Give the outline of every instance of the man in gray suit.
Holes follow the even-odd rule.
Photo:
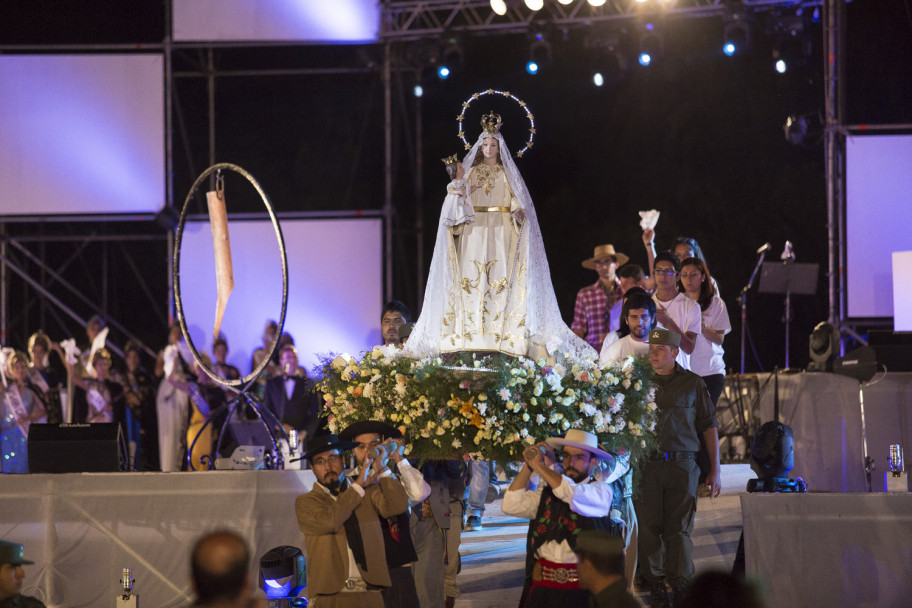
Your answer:
[[[408,498],[401,482],[389,473],[385,465],[367,457],[356,479],[348,480],[343,471],[343,452],[357,446],[356,442],[343,442],[334,434],[317,437],[308,442],[305,458],[309,461],[317,482],[310,491],[296,498],[295,509],[299,528],[305,535],[306,554],[315,557],[308,562],[308,599],[319,599],[317,605],[323,608],[384,608],[381,590],[391,584],[385,554],[383,537],[379,517],[392,518],[408,508]]]

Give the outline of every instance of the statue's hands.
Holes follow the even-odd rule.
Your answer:
[[[456,174],[456,179],[463,179],[465,175],[465,170],[464,166],[460,163],[457,163]]]
[[[512,210],[511,215],[514,220],[521,223],[525,220],[525,215],[523,209],[517,209],[513,211]]]

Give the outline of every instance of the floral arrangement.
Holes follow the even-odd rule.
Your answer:
[[[323,357],[323,378],[319,386],[325,397],[330,430],[335,433],[360,420],[380,420],[401,428],[414,456],[421,458],[452,458],[456,457],[519,460],[524,449],[551,436],[562,435],[570,428],[580,428],[597,434],[604,448],[621,453],[626,450],[635,459],[655,446],[656,407],[650,367],[646,359],[629,357],[619,364],[601,368],[591,363],[558,364],[497,354],[481,356],[468,353],[452,354],[418,360],[401,356],[395,347],[376,347],[356,360],[345,356]]]

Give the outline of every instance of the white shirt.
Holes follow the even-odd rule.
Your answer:
[[[610,485],[604,482],[587,480],[580,483],[576,483],[563,474],[561,485],[553,489],[555,497],[571,505],[571,510],[585,517],[604,517],[609,515],[612,502],[612,491]],[[509,490],[505,493],[502,504],[502,511],[507,514],[528,519],[534,519],[537,513],[545,483],[541,481],[534,490]],[[536,551],[535,558],[557,563],[577,564],[577,557],[565,539],[559,543],[552,540],[546,542]]]
[[[414,468],[407,459],[403,458],[401,462],[397,464],[399,472],[399,479],[402,484],[411,503],[419,503],[423,501],[430,495],[431,489],[418,469]],[[351,478],[357,478],[360,473],[360,465],[351,470],[348,474]],[[380,478],[392,476],[392,471],[386,469],[380,474]]]
[[[722,346],[711,341],[699,333],[697,337],[695,349],[690,356],[691,371],[701,376],[706,376],[725,373],[725,366],[723,358],[724,350]],[[705,311],[702,311],[702,321],[708,327],[720,331],[725,335],[731,331],[731,324],[725,303],[718,296],[714,296],[712,301]]]
[[[639,356],[648,355],[648,341],[640,342],[634,339],[632,335],[629,334],[623,338],[616,340],[609,344],[606,342],[600,354],[599,365],[606,366],[623,361],[628,356]],[[680,348],[678,354],[676,361],[684,367],[686,362],[686,354]]]
[[[657,295],[652,296],[658,308],[663,308],[684,334],[691,332],[699,336],[701,332],[701,312],[698,304],[682,293],[678,293],[675,298],[669,301],[660,301]],[[678,361],[684,369],[690,370],[690,356],[681,350],[679,355],[683,355],[684,362]],[[657,327],[669,329],[658,322]]]

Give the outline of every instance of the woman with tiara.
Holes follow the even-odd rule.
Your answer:
[[[425,293],[424,307],[402,354],[408,356],[426,356],[444,352],[496,352],[514,356],[563,357],[576,361],[597,359],[595,351],[572,332],[562,320],[554,294],[536,213],[522,177],[512,159],[500,130],[502,123],[500,115],[490,113],[481,118],[482,132],[456,171],[447,189]]]

